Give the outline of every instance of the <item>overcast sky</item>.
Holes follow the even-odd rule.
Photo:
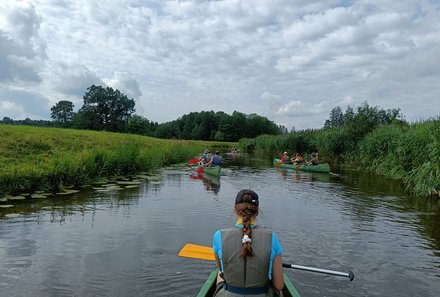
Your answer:
[[[91,84],[115,87],[136,101],[136,113],[158,123],[170,121],[194,111],[223,111],[231,115],[234,110],[247,114],[257,113],[291,129],[321,128],[333,107],[340,106],[344,112],[348,105],[355,108],[367,101],[369,105],[386,109],[399,108],[407,120],[411,122],[440,116],[440,0],[375,0],[357,1],[271,0],[177,1],[155,0],[34,0],[30,1],[0,0],[0,120],[5,116],[15,119],[50,119],[50,108],[60,100],[73,101],[76,110],[83,105],[82,97]]]

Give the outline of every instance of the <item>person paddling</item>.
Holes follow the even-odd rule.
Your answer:
[[[302,155],[300,153],[296,153],[296,158],[294,159],[292,158],[291,160],[293,164],[297,167],[301,166],[304,162]]]
[[[311,158],[311,160],[306,163],[310,166],[313,166],[318,165],[318,154],[316,153],[312,153]]]
[[[285,151],[281,157],[280,161],[283,163],[288,164],[290,161],[290,159],[287,151]]]
[[[222,159],[218,150],[214,153],[216,154],[212,156],[210,160],[206,165],[207,166],[213,167],[218,166],[221,164]]]
[[[216,231],[213,238],[213,249],[214,255],[219,272],[217,279],[217,285],[214,297],[237,296],[252,296],[256,297],[277,296],[284,286],[281,255],[282,253],[282,248],[275,233],[270,230],[256,225],[256,220],[259,210],[259,197],[254,191],[247,189],[243,189],[237,193],[235,200],[235,213],[238,219],[236,223],[235,227]]]
[[[206,148],[203,155],[200,159],[200,163],[199,164],[203,166],[207,164],[207,162],[208,164],[211,158],[210,155],[210,151],[207,149]]]

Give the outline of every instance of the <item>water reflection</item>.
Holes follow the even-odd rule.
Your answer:
[[[189,176],[191,180],[197,180],[202,182],[207,192],[213,192],[214,194],[218,194],[220,190],[220,178],[219,176],[215,176],[203,173],[201,174],[195,174],[191,173]]]

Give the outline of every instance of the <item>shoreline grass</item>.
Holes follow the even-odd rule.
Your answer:
[[[367,134],[360,136],[353,127],[347,126],[300,131],[278,136],[263,135],[253,139],[241,139],[239,143],[241,149],[248,152],[259,151],[269,152],[279,157],[283,151],[290,151],[291,155],[297,152],[302,153],[309,160],[311,151],[318,151],[320,161],[330,163],[332,168],[341,167],[362,170],[397,180],[403,183],[407,192],[423,197],[432,196],[440,196],[440,117],[438,118],[412,124],[399,123],[379,126]]]
[[[95,181],[103,177],[132,174],[141,171],[149,171],[172,164],[184,162],[198,155],[207,147],[214,147],[229,146],[230,143],[176,140],[166,140],[130,134],[67,129],[9,125],[0,124],[0,180],[0,197],[10,195],[39,191],[55,192],[70,186],[78,186]]]

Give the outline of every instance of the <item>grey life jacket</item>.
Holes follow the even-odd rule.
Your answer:
[[[222,245],[222,258],[224,271],[224,278],[227,285],[242,288],[257,288],[268,287],[270,282],[268,275],[270,263],[270,257],[272,246],[272,231],[258,226],[252,229],[252,244],[253,256],[244,257],[240,257],[243,236],[242,229],[237,228],[221,229]]]

